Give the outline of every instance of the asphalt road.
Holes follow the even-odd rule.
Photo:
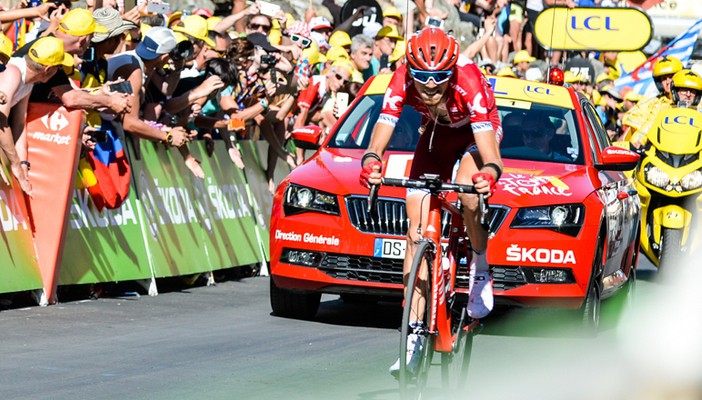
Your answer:
[[[0,399],[359,399],[398,399],[397,382],[386,372],[398,352],[399,303],[383,302],[376,305],[349,305],[332,296],[325,296],[319,313],[315,321],[298,321],[270,315],[267,276],[223,281],[212,287],[203,286],[170,291],[154,297],[119,294],[94,300],[71,301],[52,306],[8,309],[0,313]],[[603,399],[602,390],[613,379],[614,388],[604,392],[615,395],[628,380],[627,366],[620,366],[622,336],[618,314],[606,309],[602,332],[596,339],[582,337],[571,321],[555,311],[500,310],[487,319],[475,342],[467,393],[449,394],[440,389],[437,367],[426,398],[537,399],[592,398],[593,392]],[[636,301],[642,300],[656,283],[652,282],[655,272],[643,261]],[[611,378],[601,382],[602,375]]]

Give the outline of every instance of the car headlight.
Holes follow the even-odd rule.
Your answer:
[[[684,176],[681,181],[680,184],[684,190],[691,190],[696,189],[702,186],[702,171],[696,170]]]
[[[285,194],[283,207],[286,215],[291,215],[310,211],[338,215],[340,214],[339,207],[336,195],[311,188],[297,185],[290,185],[287,189]]]
[[[584,206],[580,204],[567,204],[563,205],[546,206],[523,208],[519,210],[511,224],[510,228],[536,228],[551,229],[573,236],[577,236],[584,221]]]
[[[670,179],[668,175],[664,171],[659,168],[652,165],[653,164],[648,164],[645,168],[645,177],[647,182],[657,187],[665,189],[670,183]]]

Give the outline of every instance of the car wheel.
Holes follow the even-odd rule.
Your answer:
[[[596,335],[599,328],[601,306],[601,302],[599,286],[597,284],[595,279],[591,284],[581,310],[583,327],[588,335]]]
[[[320,305],[321,293],[298,293],[279,288],[275,284],[272,278],[270,280],[270,299],[272,310],[275,315],[288,318],[303,319],[312,319],[316,314]]]

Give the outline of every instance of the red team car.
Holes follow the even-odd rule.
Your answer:
[[[505,133],[500,148],[506,168],[490,201],[490,236],[488,253],[497,302],[530,306],[555,306],[582,310],[586,323],[597,325],[601,300],[612,295],[633,281],[637,262],[640,203],[631,183],[621,170],[633,169],[639,157],[634,153],[612,146],[592,104],[571,89],[517,79],[490,77]],[[391,75],[380,75],[368,83],[316,153],[281,182],[275,194],[270,230],[270,296],[273,312],[281,317],[312,318],[318,310],[321,293],[341,294],[342,299],[376,298],[380,296],[402,296],[402,268],[408,222],[404,207],[404,189],[382,186],[379,193],[379,214],[374,218],[367,210],[368,190],[359,184],[360,159],[369,142],[372,129],[378,117]],[[406,178],[417,138],[421,115],[406,106],[384,157],[384,176]],[[468,288],[467,266],[459,268],[456,286],[464,293]],[[308,129],[295,135],[299,143],[316,141],[315,129]]]

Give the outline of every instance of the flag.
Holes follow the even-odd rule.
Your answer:
[[[126,154],[119,136],[110,121],[102,120],[102,130],[106,133],[104,142],[98,143],[93,151],[88,153],[79,163],[79,174],[93,201],[98,211],[107,208],[112,209],[119,208],[126,199],[129,193],[131,177],[131,169]]]
[[[637,93],[648,96],[654,96],[658,94],[652,75],[652,67],[656,60],[664,56],[671,56],[677,58],[684,64],[689,60],[699,35],[702,28],[702,19],[700,19],[684,32],[678,36],[665,46],[660,49],[645,62],[630,73],[624,75],[615,81],[615,86],[619,92],[626,87],[630,87]]]

